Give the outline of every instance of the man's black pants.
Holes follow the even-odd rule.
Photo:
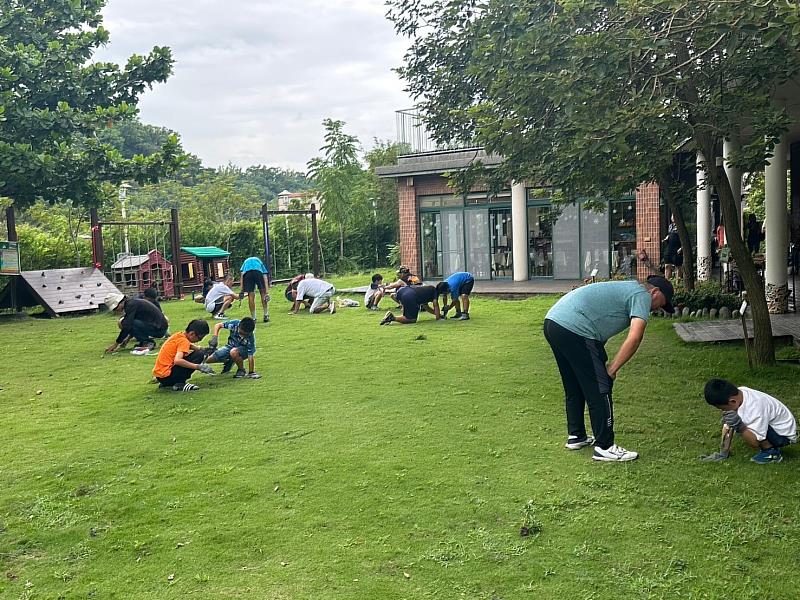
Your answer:
[[[596,440],[595,444],[604,449],[614,444],[612,389],[613,381],[608,374],[606,366],[607,356],[603,342],[583,337],[570,331],[547,318],[544,323],[544,335],[551,347],[559,369],[565,393],[565,398],[568,434],[580,438],[586,437],[584,412],[588,405],[591,426]]]
[[[176,384],[183,386],[196,370],[176,365],[173,365],[171,373],[167,377],[157,378],[161,387],[170,387]],[[190,363],[198,364],[202,363],[204,357],[204,353],[198,349],[183,357]]]

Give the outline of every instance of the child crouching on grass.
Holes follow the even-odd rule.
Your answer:
[[[170,388],[174,390],[187,392],[199,389],[197,385],[188,382],[195,370],[211,375],[215,374],[212,368],[203,362],[205,355],[204,351],[195,345],[209,333],[209,327],[207,321],[197,319],[190,322],[185,331],[174,334],[164,343],[158,354],[154,368],[153,373],[162,388]]]
[[[209,342],[209,348],[214,350],[213,354],[206,360],[207,363],[222,362],[223,366],[222,373],[227,373],[232,367],[233,362],[237,365],[237,371],[233,378],[241,378],[246,377],[254,379],[261,378],[254,368],[254,355],[256,351],[256,345],[254,333],[255,325],[255,320],[249,316],[239,320],[229,320],[215,324],[212,337]],[[224,328],[230,332],[226,345],[217,349],[219,332]],[[244,370],[244,358],[248,360],[249,373]]]
[[[797,442],[797,424],[794,416],[784,404],[775,398],[763,392],[745,387],[737,387],[730,382],[722,379],[711,379],[706,384],[704,392],[706,400],[709,404],[723,411],[723,446],[714,461],[726,458],[729,451],[730,438],[725,428],[740,434],[745,443],[759,451],[750,460],[759,464],[779,463],[783,459],[780,448],[789,444]]]

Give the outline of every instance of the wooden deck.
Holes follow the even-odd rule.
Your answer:
[[[678,323],[673,324],[677,334],[684,342],[695,343],[726,342],[744,340],[744,335],[740,319],[718,320]],[[800,342],[800,314],[771,315],[773,338],[784,338],[791,337],[796,342]],[[752,320],[748,320],[748,337],[752,338],[753,332]]]

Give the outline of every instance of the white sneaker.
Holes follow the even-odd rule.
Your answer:
[[[331,301],[329,303],[329,310],[330,314],[335,314],[336,310],[336,305],[334,300],[332,298]]]
[[[595,438],[591,436],[580,438],[574,436],[570,436],[565,444],[565,448],[572,450],[578,450],[591,445],[595,444]]]
[[[633,451],[629,451],[615,444],[606,449],[595,446],[592,459],[597,461],[618,462],[632,461],[638,458],[638,453]]]

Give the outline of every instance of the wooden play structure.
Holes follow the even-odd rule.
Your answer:
[[[172,297],[174,292],[173,275],[173,266],[158,250],[152,250],[146,254],[136,255],[127,255],[123,253],[117,256],[117,260],[111,265],[111,279],[114,285],[124,294],[133,296],[152,286],[158,290],[160,297]]]
[[[16,308],[33,307],[41,305],[49,316],[58,317],[63,315],[97,311],[109,293],[117,293],[117,289],[104,275],[101,270],[90,267],[80,268],[57,269],[36,271],[23,271],[16,281]],[[0,308],[15,308],[10,284],[0,294]]]
[[[207,276],[220,281],[230,270],[229,259],[230,253],[215,246],[204,246],[200,247],[180,247],[180,271],[182,280],[183,290],[192,292],[202,290],[203,284]]]

